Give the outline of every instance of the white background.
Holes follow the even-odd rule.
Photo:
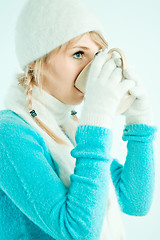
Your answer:
[[[155,153],[156,181],[154,198],[150,211],[147,216],[141,217],[129,216],[123,213],[122,212],[122,217],[127,233],[127,240],[160,240],[160,167],[160,139],[159,135],[160,119],[160,63],[159,59],[160,53],[160,26],[160,16],[159,12],[160,6],[160,2],[157,0],[147,1],[149,0],[133,0],[135,1],[121,0],[110,1],[102,0],[97,1],[89,0],[81,0],[84,2],[97,14],[104,24],[106,31],[106,35],[105,37],[109,44],[109,48],[118,47],[124,51],[129,63],[133,64],[144,85],[148,93],[148,96],[152,105],[155,119],[155,126],[158,126],[157,138],[154,143]],[[4,109],[3,100],[8,87],[14,73],[20,70],[16,57],[14,46],[14,29],[17,17],[25,1],[23,0],[8,0],[4,1],[0,0],[0,28],[1,32],[0,43],[0,109]],[[124,120],[123,116],[120,116],[115,119],[113,131],[113,138],[112,155],[120,160],[122,164],[124,163],[127,151],[126,150],[126,142],[122,142],[122,135],[124,124]],[[77,107],[78,115],[79,117],[82,105]]]

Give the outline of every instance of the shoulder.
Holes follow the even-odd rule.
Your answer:
[[[3,142],[7,141],[12,142],[10,141],[22,140],[25,138],[29,138],[33,140],[33,139],[39,142],[41,142],[43,139],[39,133],[27,122],[20,116],[18,114],[11,110],[1,110],[0,113],[0,141],[4,140],[3,141]]]
[[[50,164],[53,164],[53,162],[51,162],[50,153],[48,148],[44,139],[38,131],[34,128],[20,116],[11,110],[0,110],[0,158],[5,154],[10,157],[14,158],[15,155],[21,157],[25,158],[28,156],[29,158],[35,156],[35,158],[39,157],[40,158],[46,157],[46,158]],[[54,160],[54,167],[53,165],[55,171],[58,172],[58,168]]]

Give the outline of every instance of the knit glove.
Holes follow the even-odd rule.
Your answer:
[[[134,87],[130,90],[129,91],[131,94],[132,95],[136,97],[135,101],[133,103],[129,108],[129,109],[125,111],[122,115],[123,115],[127,118],[125,118],[126,125],[133,124],[145,124],[152,125],[153,123],[153,115],[152,108],[150,104],[146,90],[142,84],[141,79],[137,74],[134,69],[134,66],[128,64],[128,68],[125,70],[124,71],[124,75],[126,79],[130,80],[134,80],[136,84],[135,87]]]
[[[94,60],[92,61],[90,69],[88,74],[86,88],[86,92],[84,98],[84,104],[82,108],[81,115],[79,119],[79,125],[89,125],[98,126],[106,128],[111,128],[113,119],[116,113],[118,107],[122,98],[127,92],[130,89],[135,86],[135,80],[125,80],[121,81],[122,79],[122,69],[116,65],[117,58],[117,54],[113,54],[112,59],[108,60],[109,58],[107,53],[107,49],[95,56]]]

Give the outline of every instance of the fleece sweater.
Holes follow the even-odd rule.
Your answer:
[[[71,176],[71,184],[69,188],[66,188],[60,179],[58,169],[55,161],[51,157],[44,140],[41,135],[22,118],[11,110],[2,110],[0,113],[0,240],[16,240],[20,239],[31,240],[41,239],[45,240],[54,239],[59,240],[68,239],[66,240],[77,239],[98,240],[100,235],[101,228],[108,198],[109,172],[110,170],[117,196],[121,209],[124,213],[135,216],[144,216],[149,212],[152,202],[154,191],[155,172],[154,165],[154,159],[153,142],[157,128],[143,124],[134,124],[125,126],[122,137],[123,141],[128,141],[127,146],[127,156],[124,166],[117,159],[113,159],[110,154],[110,150],[112,141],[112,131],[106,128],[86,125],[79,125],[76,132],[76,147],[71,151],[71,155],[76,159],[76,164],[74,172]]]

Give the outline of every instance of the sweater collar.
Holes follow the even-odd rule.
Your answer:
[[[59,100],[42,89],[40,92],[40,89],[36,86],[35,85],[32,91],[32,95],[33,101],[37,101],[40,107],[43,106],[44,108],[41,108],[41,110],[45,108],[45,113],[50,115],[50,117],[54,117],[58,125],[62,125],[71,114],[71,111],[74,110],[75,106],[76,105],[71,105],[65,104]],[[35,110],[36,112],[36,109]]]

